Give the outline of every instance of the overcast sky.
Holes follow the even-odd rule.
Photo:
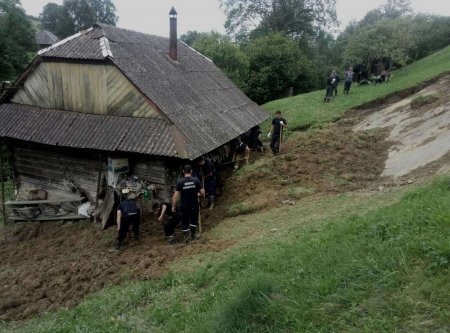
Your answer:
[[[196,30],[200,32],[207,32],[214,30],[222,33],[226,32],[223,26],[225,20],[225,16],[220,9],[218,0],[113,0],[119,17],[118,26],[138,31],[161,36],[169,36],[169,24],[168,13],[173,5],[178,13],[178,34],[180,35],[190,30]],[[340,29],[343,29],[348,22],[352,19],[361,19],[368,11],[386,3],[386,0],[337,0],[337,12],[338,18],[341,23]],[[412,0],[411,2],[414,9],[417,12],[429,13],[450,16],[450,0]],[[49,2],[61,4],[63,0],[21,0],[23,6],[27,13],[37,17],[42,11],[43,6]]]

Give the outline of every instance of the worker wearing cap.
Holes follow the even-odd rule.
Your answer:
[[[131,193],[129,189],[123,189],[121,194],[125,195],[125,199],[121,201],[117,209],[117,227],[118,235],[117,240],[114,246],[114,250],[119,250],[122,245],[124,239],[125,239],[129,229],[132,225],[135,240],[139,239],[140,210],[137,206],[135,199],[134,201],[135,196]]]
[[[192,167],[189,165],[185,165],[183,169],[184,177],[178,180],[176,184],[176,190],[173,196],[172,203],[172,211],[177,213],[181,219],[184,242],[189,243],[190,239],[194,240],[196,231],[198,226],[199,210],[199,196],[204,194],[204,190],[198,178],[192,176]],[[190,237],[188,236],[190,231]]]

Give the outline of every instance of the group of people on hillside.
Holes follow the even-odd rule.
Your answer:
[[[338,86],[340,82],[340,78],[338,74],[333,70],[329,77],[327,78],[326,85],[326,94],[324,100],[324,102],[330,102],[330,101],[333,96],[336,97],[338,93]],[[343,93],[344,95],[348,95],[353,81],[354,75],[353,68],[349,66],[349,69],[345,72],[344,77],[344,88]]]
[[[353,67],[349,67],[344,76],[344,87],[343,94],[348,96],[350,88],[355,79],[355,75],[358,76],[357,83],[358,81],[358,85],[364,85],[369,84],[372,82],[374,85],[385,82],[388,82],[390,78],[390,73],[388,68],[386,68],[378,75],[372,74],[370,80],[362,75],[361,71],[357,73],[354,72]],[[332,98],[337,96],[338,92],[338,86],[340,82],[340,78],[334,69],[331,74],[327,77],[326,84],[326,91],[324,99],[324,102],[329,102]]]

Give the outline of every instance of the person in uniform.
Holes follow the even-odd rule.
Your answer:
[[[214,206],[214,201],[216,186],[216,170],[213,162],[209,159],[202,156],[198,161],[198,164],[200,168],[203,186],[206,194],[206,198],[208,199],[208,206],[211,210]]]
[[[183,169],[184,177],[178,180],[176,184],[176,190],[173,196],[172,203],[172,212],[177,213],[180,217],[182,225],[182,230],[185,243],[189,243],[190,241],[195,239],[195,234],[198,226],[199,210],[199,196],[205,193],[201,183],[198,178],[192,176],[192,167],[189,165],[185,165]]]
[[[140,212],[140,210],[137,206],[135,199],[134,201],[135,196],[131,193],[129,189],[123,189],[121,194],[125,195],[125,199],[121,201],[117,208],[117,219],[116,217],[118,236],[113,248],[115,250],[119,250],[121,247],[123,242],[127,235],[130,226],[132,226],[135,241],[139,239]]]
[[[287,125],[287,123],[285,119],[281,117],[281,111],[276,111],[275,116],[275,117],[272,121],[271,131],[268,133],[268,137],[271,137],[271,141],[270,146],[272,150],[273,153],[276,154],[279,152],[280,143],[280,139],[282,134],[282,132]]]
[[[158,216],[158,220],[164,223],[164,231],[165,237],[169,242],[171,244],[175,244],[176,242],[174,235],[175,229],[179,223],[180,219],[178,215],[172,210],[172,204],[168,202],[164,202],[162,203],[155,203],[153,206],[153,211],[160,216]],[[165,224],[164,221],[167,217],[167,221]]]

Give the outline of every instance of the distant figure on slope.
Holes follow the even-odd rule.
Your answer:
[[[334,95],[336,98],[338,91],[338,87],[340,80],[340,78],[338,74],[334,71],[333,70],[334,76],[334,80],[333,87]]]
[[[349,93],[350,88],[353,81],[354,72],[352,67],[349,67],[348,71],[345,73],[344,84],[344,92],[343,90],[344,95],[348,95]]]
[[[273,154],[277,154],[279,152],[280,144],[280,143],[282,139],[282,134],[285,127],[287,127],[287,121],[283,118],[281,116],[281,111],[276,111],[275,116],[275,117],[272,121],[271,131],[269,132],[268,137],[271,137],[271,141],[270,146],[272,150]]]
[[[335,80],[334,76],[334,72],[330,74],[331,75],[327,78],[326,85],[326,94],[324,100],[324,102],[330,102],[331,99],[333,95],[334,84]]]

